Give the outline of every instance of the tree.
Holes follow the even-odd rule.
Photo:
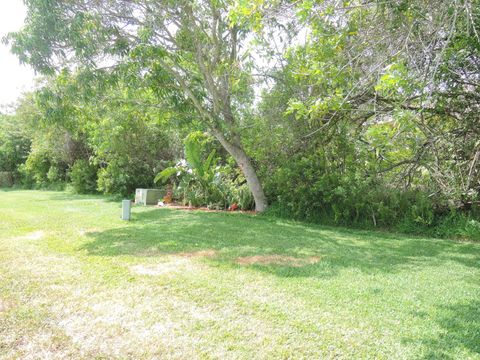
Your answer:
[[[385,182],[406,189],[414,187],[428,188],[430,195],[450,200],[461,206],[470,204],[480,197],[479,93],[480,53],[480,17],[478,0],[435,1],[429,0],[380,1],[376,0],[343,2],[334,0],[305,0],[292,2],[282,8],[282,12],[291,14],[289,21],[306,34],[304,42],[298,41],[284,55],[285,60],[274,74],[275,85],[264,99],[269,106],[282,96],[278,112],[272,116],[272,107],[267,110],[265,119],[274,118],[278,129],[278,118],[285,114],[295,119],[288,124],[295,141],[289,155],[296,151],[311,151],[316,145],[324,149],[344,136],[355,145],[358,153],[370,154],[365,169],[369,175],[386,177]]]
[[[98,169],[98,190],[107,193],[119,193],[127,196],[137,187],[152,187],[155,174],[174,158],[178,150],[175,145],[181,129],[179,124],[174,127],[171,120],[173,114],[163,107],[161,112],[155,105],[155,98],[151,93],[130,83],[127,87],[121,80],[116,81],[115,87],[106,86],[104,77],[92,77],[90,70],[73,74],[64,70],[35,93],[37,109],[40,114],[38,125],[43,125],[34,138],[35,144],[41,135],[57,129],[68,134],[72,144],[77,143],[76,147],[67,146],[63,151],[55,151],[54,154],[68,155],[65,160],[71,170],[78,160],[85,160]],[[79,174],[82,167],[87,172],[93,172],[86,165],[75,168]],[[52,148],[51,142],[46,148]]]
[[[250,105],[252,92],[250,87],[249,58],[243,46],[249,34],[249,28],[230,22],[229,11],[232,1],[224,0],[179,0],[175,1],[127,0],[110,1],[106,0],[83,0],[66,2],[57,0],[27,0],[28,14],[25,27],[19,32],[10,34],[7,39],[12,45],[12,50],[21,60],[30,64],[39,71],[51,74],[63,67],[81,66],[93,69],[100,69],[116,76],[128,74],[144,81],[143,85],[152,87],[159,96],[174,102],[177,106],[192,106],[203,124],[236,161],[244,174],[255,201],[256,211],[264,211],[267,206],[267,200],[253,164],[245,150],[242,141],[242,112]]]
[[[28,135],[24,128],[15,115],[5,115],[0,112],[0,172],[7,172],[11,174],[14,181],[16,181],[18,177],[18,166],[23,163],[26,159],[30,150],[31,143]]]

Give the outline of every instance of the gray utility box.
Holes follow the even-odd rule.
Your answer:
[[[157,205],[159,200],[163,197],[162,196],[163,191],[158,189],[136,189],[135,198],[135,202],[136,204],[147,205]]]

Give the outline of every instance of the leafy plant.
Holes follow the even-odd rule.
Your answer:
[[[81,159],[76,161],[70,170],[69,176],[74,192],[81,194],[92,193],[96,191],[97,185],[97,168],[91,164],[87,160]]]
[[[220,166],[216,151],[216,149],[208,149],[209,141],[208,137],[199,132],[195,132],[190,134],[185,140],[185,159],[178,162],[175,166],[166,168],[155,177],[155,182],[161,182],[172,181],[175,186],[175,193],[177,198],[184,203],[196,206],[207,206],[211,208],[224,209],[235,203],[240,209],[251,209],[254,205],[253,197],[241,174],[234,174],[231,168],[226,166]]]

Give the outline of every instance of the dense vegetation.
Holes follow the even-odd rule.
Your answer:
[[[444,236],[480,239],[480,36],[480,2],[476,0],[394,0],[390,1],[276,0],[237,1],[233,0],[123,1],[82,1],[26,0],[29,12],[24,29],[5,38],[20,59],[44,75],[39,89],[21,99],[14,113],[0,117],[0,182],[33,187],[50,187],[70,183],[74,191],[130,194],[136,186],[173,186],[175,198],[186,203],[224,208],[234,203],[245,209],[267,210],[274,214],[324,223],[386,228]]]

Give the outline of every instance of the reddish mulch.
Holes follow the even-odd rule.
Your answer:
[[[252,214],[256,214],[256,212],[251,210],[250,211],[238,210],[233,211],[225,210],[220,210],[210,209],[206,207],[195,207],[185,206],[177,204],[166,204],[163,206],[158,206],[156,207],[162,208],[166,208],[178,210],[198,211],[213,212],[218,213],[222,212],[235,213]]]

